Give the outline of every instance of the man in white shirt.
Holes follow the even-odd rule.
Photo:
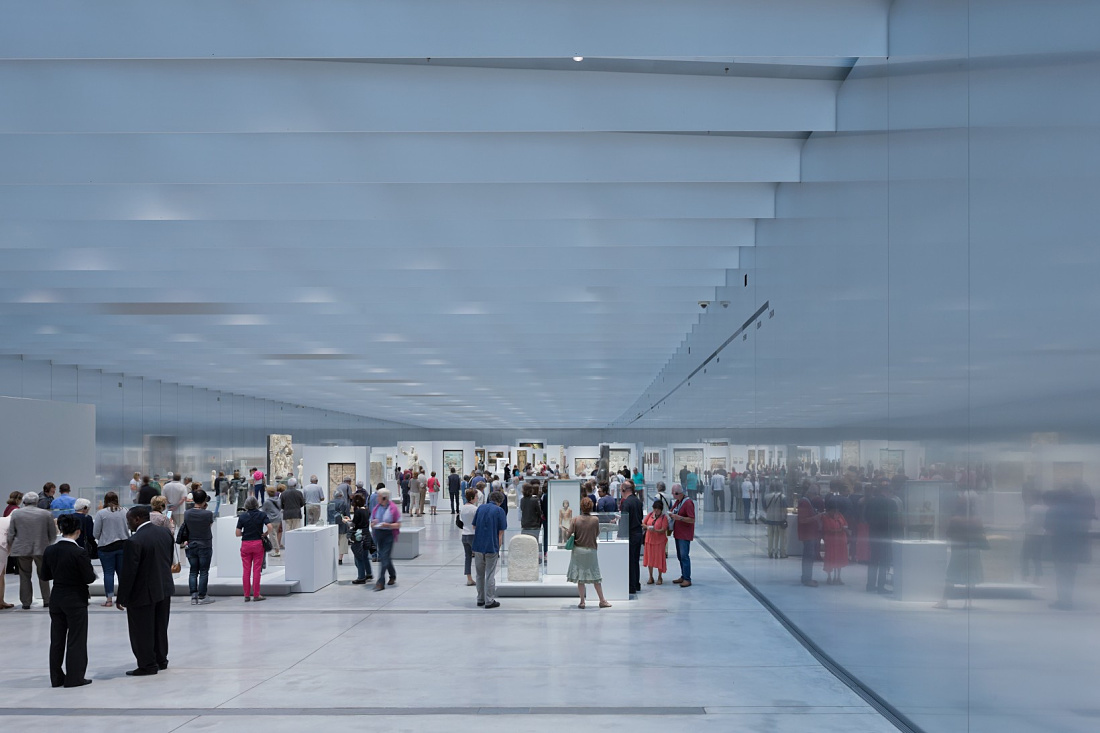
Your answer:
[[[324,496],[324,490],[318,483],[318,477],[315,475],[311,475],[310,482],[305,488],[303,492],[305,496],[307,517],[307,525],[313,525],[319,522],[321,515],[321,506]]]
[[[140,486],[140,472],[135,472],[133,475],[129,485],[131,493],[131,502],[135,504]]]
[[[712,510],[721,512],[724,511],[725,503],[725,477],[720,473],[715,472],[711,475],[710,482],[710,487],[712,495]]]
[[[744,522],[749,524],[751,517],[752,505],[756,489],[755,484],[751,479],[750,474],[746,473],[744,480],[741,485],[743,511],[744,515]]]
[[[171,517],[175,520],[177,525],[182,518],[183,508],[187,498],[188,489],[180,480],[180,474],[175,472],[172,476],[172,480],[165,484],[162,490],[162,494],[166,500]]]

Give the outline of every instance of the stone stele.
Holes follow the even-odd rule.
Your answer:
[[[520,534],[513,536],[508,545],[508,555],[507,578],[508,582],[525,582],[538,581],[539,577],[538,563],[539,553],[539,543],[533,536]]]

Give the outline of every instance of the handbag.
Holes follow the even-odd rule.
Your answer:
[[[464,528],[464,524],[460,516],[456,516],[456,518],[455,523],[457,528],[462,529]]]
[[[179,527],[176,538],[176,544],[181,546],[189,541],[189,528],[185,521]]]
[[[268,535],[264,534],[265,535],[261,535],[261,540],[263,548],[265,553],[272,551],[273,547],[272,543]]]
[[[573,550],[575,545],[575,537],[571,534],[566,541],[564,548],[567,550]]]
[[[178,548],[175,552],[175,559],[171,567],[171,572],[174,574],[180,573],[182,569],[181,563],[178,554]]]

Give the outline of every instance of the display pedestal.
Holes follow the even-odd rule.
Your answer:
[[[299,582],[298,592],[311,593],[335,582],[337,575],[337,551],[338,529],[335,525],[305,527],[284,533],[285,548],[283,552],[285,561],[285,580]]]
[[[236,516],[216,518],[213,530],[213,566],[217,568],[220,576],[229,577],[242,574],[242,561],[240,551],[241,540],[235,536],[237,520]]]
[[[399,560],[407,560],[416,558],[420,553],[420,535],[427,529],[424,527],[401,527],[398,537],[392,548],[391,558]]]
[[[559,575],[563,576],[567,573],[571,552],[554,546],[550,546],[546,555],[545,568],[545,573],[549,575]]]
[[[787,539],[787,554],[793,556],[802,556],[803,543],[798,538],[797,515],[791,514],[788,516]]]
[[[897,540],[892,543],[893,578],[894,598],[903,601],[936,601],[942,599],[946,572],[948,543],[941,541]]]

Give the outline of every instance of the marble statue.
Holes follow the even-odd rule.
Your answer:
[[[539,580],[539,541],[530,535],[519,534],[512,537],[508,545],[507,581],[512,582],[530,582]]]
[[[304,463],[303,459],[300,459],[298,465],[298,470],[297,474],[298,480],[300,484],[304,484],[304,479],[302,478],[304,475],[303,463]]]

